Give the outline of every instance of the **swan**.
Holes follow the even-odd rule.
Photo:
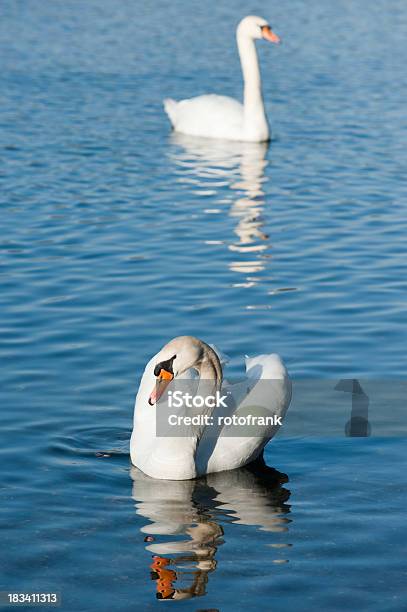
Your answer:
[[[244,380],[232,385],[223,381],[222,356],[213,348],[201,340],[191,336],[181,336],[171,340],[148,362],[141,380],[135,402],[133,428],[130,443],[130,454],[132,463],[150,477],[167,480],[189,480],[208,474],[242,467],[259,458],[266,444],[276,433],[287,410],[291,399],[291,382],[282,360],[275,354],[263,355],[246,359],[246,376]],[[174,407],[169,398],[175,398],[175,390],[181,390],[185,399],[186,390],[192,390],[194,395],[202,400],[200,406],[192,406],[185,400],[180,407]],[[267,424],[262,423],[248,430],[232,420],[249,415],[270,417]],[[185,424],[187,416],[191,421],[191,416],[197,417],[199,422]],[[214,408],[214,398],[220,399]]]
[[[274,33],[266,20],[257,16],[246,16],[238,25],[236,35],[244,82],[244,100],[243,105],[233,98],[212,94],[176,101],[170,98],[164,100],[164,107],[174,130],[178,132],[194,136],[243,141],[260,142],[268,141],[270,137],[269,128],[265,112],[262,92],[260,71],[255,43],[255,39],[264,39],[276,44],[280,43],[280,38]]]

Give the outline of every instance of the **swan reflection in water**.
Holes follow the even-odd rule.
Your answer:
[[[257,284],[261,280],[251,275],[263,271],[270,256],[267,252],[270,248],[269,237],[263,230],[264,221],[262,215],[265,204],[265,194],[262,187],[266,180],[265,169],[268,163],[265,157],[268,149],[268,143],[237,142],[198,138],[172,133],[170,142],[177,147],[171,151],[171,158],[181,170],[178,181],[188,185],[195,194],[205,197],[213,195],[221,195],[222,199],[216,201],[223,206],[230,205],[228,214],[235,220],[234,239],[227,247],[235,254],[235,260],[229,263],[230,270],[247,275],[244,282],[234,284],[238,286],[249,287]],[[206,209],[207,213],[220,213],[219,209]],[[216,244],[223,241],[207,241],[208,244]]]
[[[234,529],[239,525],[253,526],[257,530],[276,533],[287,532],[290,519],[286,516],[290,511],[290,506],[286,503],[291,493],[281,484],[289,479],[285,476],[258,460],[257,464],[236,470],[211,474],[197,480],[179,481],[156,480],[147,476],[135,467],[130,468],[133,481],[133,494],[137,514],[148,520],[142,528],[146,548],[152,555],[150,570],[151,579],[155,583],[157,599],[185,599],[205,595],[209,576],[217,568],[216,551],[224,542],[224,525]],[[290,545],[278,543],[274,546],[282,547]]]

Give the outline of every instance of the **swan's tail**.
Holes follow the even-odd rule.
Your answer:
[[[168,98],[163,101],[165,111],[167,114],[173,127],[175,126],[176,120],[176,111],[178,103],[174,100],[170,98]]]

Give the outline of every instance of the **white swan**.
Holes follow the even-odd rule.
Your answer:
[[[255,16],[247,16],[239,24],[237,30],[237,41],[244,81],[244,100],[243,105],[233,98],[211,94],[178,101],[169,98],[164,101],[164,107],[174,129],[179,132],[195,136],[244,141],[261,142],[269,140],[269,128],[265,112],[262,93],[260,71],[256,49],[254,40],[263,38],[278,45],[280,38],[273,32],[265,19]]]
[[[279,427],[279,418],[283,419],[291,399],[291,384],[286,368],[277,354],[263,355],[246,360],[246,378],[241,382],[233,385],[223,384],[222,364],[215,350],[202,341],[191,336],[181,336],[170,341],[148,363],[142,377],[135,403],[133,430],[130,443],[131,462],[150,477],[168,480],[183,480],[195,478],[206,474],[242,467],[258,458],[267,442],[273,437]],[[170,406],[167,393],[175,389],[185,392],[192,389],[193,396],[212,397],[217,393],[226,398],[215,410],[212,406],[197,409],[184,404],[179,407]],[[228,424],[226,417],[236,418],[249,415],[269,417],[267,424],[246,430],[239,424]],[[201,422],[184,427],[174,427],[174,420],[169,425],[169,417],[199,416],[203,419],[213,417],[213,424]]]

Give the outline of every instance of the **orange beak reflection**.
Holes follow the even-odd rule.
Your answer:
[[[173,374],[163,369],[161,369],[159,374],[157,380],[155,387],[151,393],[148,402],[151,406],[157,403],[163,394],[169,383],[173,380],[174,376]]]
[[[262,37],[266,40],[275,44],[280,44],[281,40],[280,37],[271,30],[270,26],[263,26],[262,29]]]

